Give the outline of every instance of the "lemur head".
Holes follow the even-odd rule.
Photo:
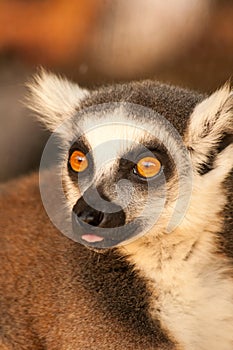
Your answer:
[[[72,221],[74,239],[91,248],[99,249],[129,244],[132,240],[138,239],[147,244],[158,237],[162,237],[168,234],[176,234],[176,231],[191,229],[194,221],[198,225],[210,222],[215,226],[215,218],[225,203],[222,194],[222,184],[232,169],[233,97],[228,84],[209,97],[192,92],[151,81],[147,81],[106,87],[93,91],[87,91],[72,83],[42,71],[30,86],[30,107],[39,114],[39,118],[48,129],[58,136],[58,143],[61,150],[59,166],[66,206]]]

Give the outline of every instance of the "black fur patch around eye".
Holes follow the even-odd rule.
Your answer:
[[[198,173],[201,175],[204,175],[210,171],[214,168],[214,163],[218,154],[220,153],[233,142],[233,135],[225,133],[222,137],[218,144],[215,146],[214,150],[211,151],[207,158],[207,162],[203,163],[199,165]]]
[[[171,158],[168,154],[164,146],[159,144],[155,147],[155,143],[151,142],[143,146],[139,146],[125,154],[120,160],[119,165],[119,169],[118,173],[119,177],[128,179],[133,180],[133,176],[136,181],[137,178],[133,171],[138,161],[142,158],[146,156],[151,156],[151,152],[161,163],[164,174],[167,181],[170,179],[174,172],[174,163]],[[138,182],[146,180],[140,180],[140,178],[138,175]],[[146,150],[148,150],[148,155],[146,151]],[[154,181],[152,179],[148,181]]]
[[[81,137],[74,142],[72,144],[69,150],[69,156],[71,155],[74,150],[79,150],[83,152],[85,154],[87,154],[90,150],[90,146],[86,144],[85,140]]]
[[[69,175],[74,184],[77,185],[77,182],[78,178],[81,179],[84,177],[86,178],[90,178],[92,177],[94,165],[91,152],[90,151],[90,147],[91,146],[87,145],[86,140],[81,137],[79,139],[74,142],[71,146],[69,150],[69,157],[70,159],[71,154],[76,150],[82,151],[86,156],[88,160],[88,168],[82,173],[77,173],[74,171],[72,169],[69,163],[69,159],[67,164]]]

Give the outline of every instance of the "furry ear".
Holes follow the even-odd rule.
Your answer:
[[[232,160],[233,144],[233,93],[230,88],[230,84],[226,84],[221,89],[217,91],[197,105],[192,113],[185,137],[185,143],[190,152],[194,167],[202,176],[219,165],[220,154],[221,156],[221,163],[228,162],[228,166],[232,167],[232,161],[230,161],[230,153]],[[224,153],[226,158],[224,161]]]
[[[51,73],[46,72],[45,70],[41,70],[41,72],[34,77],[33,81],[27,84],[29,91],[26,104],[32,110],[38,114],[38,119],[51,131],[55,130],[65,119],[69,117],[75,112],[75,108],[79,106],[80,101],[84,99],[89,93],[88,91],[79,87],[78,85],[68,81]]]

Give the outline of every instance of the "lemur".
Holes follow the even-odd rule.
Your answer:
[[[52,133],[53,141],[45,148],[39,173],[13,180],[1,186],[0,285],[0,350],[36,349],[61,350],[131,350],[180,349],[195,350],[233,350],[233,241],[232,237],[233,143],[233,95],[228,84],[209,96],[150,80],[107,86],[89,91],[43,70],[29,86],[29,105],[37,114],[40,120]]]

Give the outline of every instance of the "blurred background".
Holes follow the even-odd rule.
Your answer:
[[[0,182],[29,172],[38,167],[41,153],[48,135],[35,120],[22,103],[25,93],[24,85],[36,71],[37,67],[41,66],[67,77],[85,87],[94,88],[98,85],[147,78],[155,79],[208,93],[219,87],[229,79],[233,72],[233,0],[225,0],[106,0],[0,0]]]

